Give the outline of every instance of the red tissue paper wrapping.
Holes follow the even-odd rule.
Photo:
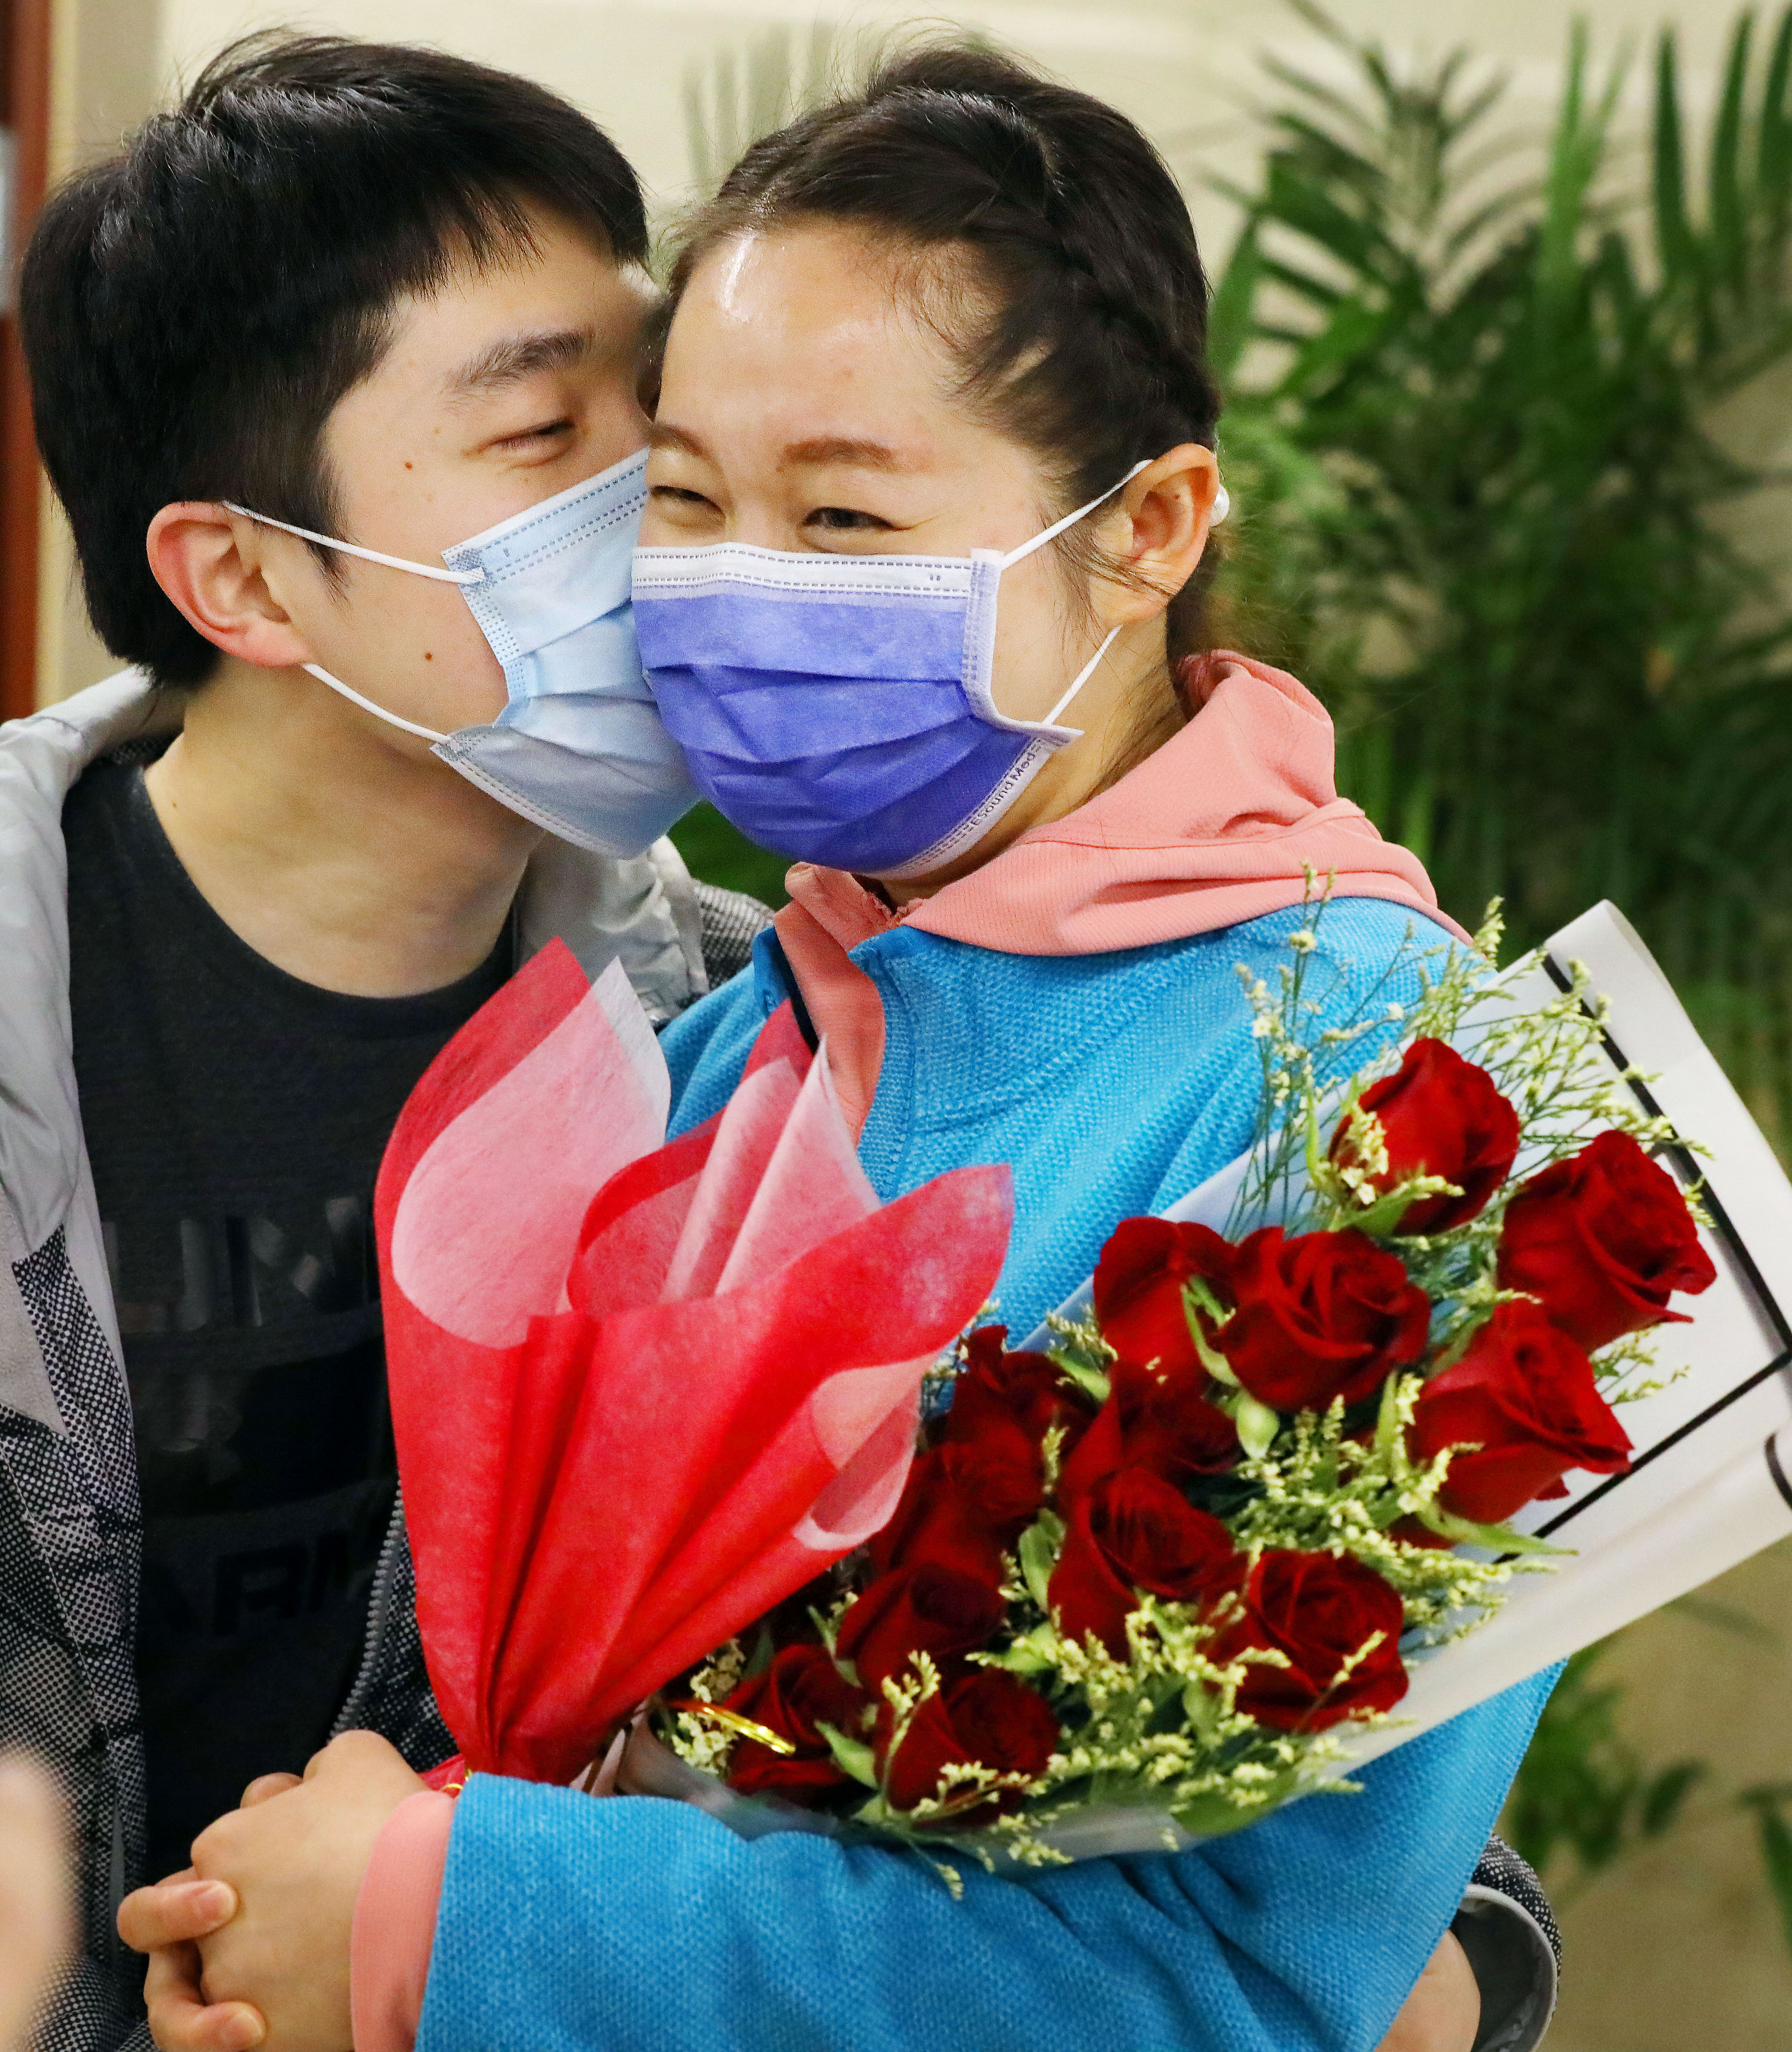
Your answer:
[[[834,1101],[823,1053],[813,1059],[786,1005],[767,1024],[730,1104],[708,1123],[665,1144],[670,1081],[650,1027],[618,965],[590,985],[560,943],[536,956],[447,1046],[406,1102],[382,1165],[375,1209],[391,1404],[425,1658],[439,1705],[469,1769],[564,1784],[580,1773],[645,1698],[787,1597],[888,1521],[912,1459],[922,1377],[990,1297],[1006,1253],[1013,1202],[1006,1167],[962,1169],[880,1207]]]

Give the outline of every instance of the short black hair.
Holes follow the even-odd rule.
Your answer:
[[[217,56],[174,109],[145,123],[117,156],[74,175],[46,203],[23,262],[20,314],[39,448],[73,531],[91,618],[108,648],[166,684],[195,684],[211,672],[218,654],[161,593],[146,562],[145,531],[160,507],[182,499],[233,499],[298,526],[339,532],[320,437],[337,401],[379,362],[394,300],[438,284],[457,257],[484,261],[528,243],[528,208],[547,209],[588,231],[621,262],[645,262],[649,243],[641,192],[630,166],[606,134],[570,104],[531,81],[432,50],[273,32],[242,39]]]

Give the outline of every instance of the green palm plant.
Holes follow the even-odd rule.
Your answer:
[[[712,190],[749,146],[827,96],[841,49],[835,29],[818,22],[804,37],[794,38],[785,27],[771,27],[749,41],[739,52],[729,45],[720,47],[708,62],[693,62],[684,72],[683,92],[687,146],[695,185],[702,191]]]
[[[1214,296],[1214,347],[1232,388],[1221,438],[1244,516],[1226,592],[1247,632],[1296,664],[1338,715],[1341,784],[1429,861],[1447,905],[1465,917],[1501,894],[1521,938],[1536,938],[1601,895],[1623,903],[1681,981],[1758,1110],[1784,1132],[1792,934],[1770,910],[1782,860],[1767,829],[1792,801],[1792,618],[1783,593],[1729,539],[1723,516],[1767,476],[1723,450],[1708,425],[1715,405],[1792,356],[1792,13],[1757,63],[1751,17],[1738,21],[1707,157],[1704,204],[1691,202],[1674,38],[1660,39],[1645,181],[1614,136],[1623,65],[1594,76],[1583,27],[1571,33],[1563,96],[1539,179],[1488,189],[1516,140],[1491,131],[1500,87],[1475,77],[1463,53],[1409,77],[1303,0],[1300,11],[1353,57],[1361,87],[1351,96],[1276,66],[1283,94],[1259,184],[1238,192],[1246,223]]]
[[[1792,359],[1792,9],[1758,57],[1752,17],[1735,22],[1695,202],[1673,35],[1658,39],[1647,151],[1639,158],[1614,135],[1622,66],[1596,79],[1577,26],[1554,131],[1535,182],[1489,186],[1511,151],[1488,128],[1500,96],[1460,53],[1408,77],[1304,0],[1294,2],[1356,65],[1355,95],[1272,66],[1284,95],[1258,185],[1231,191],[1245,222],[1214,297],[1213,346],[1230,390],[1221,452],[1243,517],[1221,590],[1245,640],[1288,660],[1329,701],[1339,722],[1339,785],[1428,861],[1446,905],[1469,922],[1496,892],[1508,899],[1518,938],[1535,940],[1599,895],[1614,897],[1641,926],[1735,1079],[1783,1147],[1792,1137],[1792,934],[1782,824],[1792,806],[1792,599],[1731,542],[1724,517],[1769,479],[1715,437],[1712,411]],[[1724,1788],[1700,1760],[1648,1769],[1620,1729],[1621,1688],[1594,1679],[1595,1649],[1570,1663],[1521,1771],[1505,1823],[1517,1844],[1569,1893],[1666,1831],[1747,1817],[1792,1946],[1792,1788]]]

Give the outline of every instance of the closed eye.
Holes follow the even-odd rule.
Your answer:
[[[804,526],[829,533],[861,531],[893,531],[893,523],[876,515],[849,507],[827,506],[814,509],[805,520]]]
[[[563,437],[574,432],[575,424],[570,417],[563,417],[533,426],[512,435],[502,437],[499,446],[511,448],[521,448]]]
[[[689,489],[665,485],[656,485],[650,488],[649,496],[652,499],[662,504],[688,508],[708,508],[715,511],[713,502],[700,493]]]

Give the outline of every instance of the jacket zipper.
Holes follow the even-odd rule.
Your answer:
[[[354,1718],[377,1665],[390,1611],[398,1554],[404,1533],[402,1493],[395,1490],[393,1510],[376,1566],[370,1594],[367,1630],[361,1662],[340,1713],[331,1728],[331,1738],[357,1727]]]

